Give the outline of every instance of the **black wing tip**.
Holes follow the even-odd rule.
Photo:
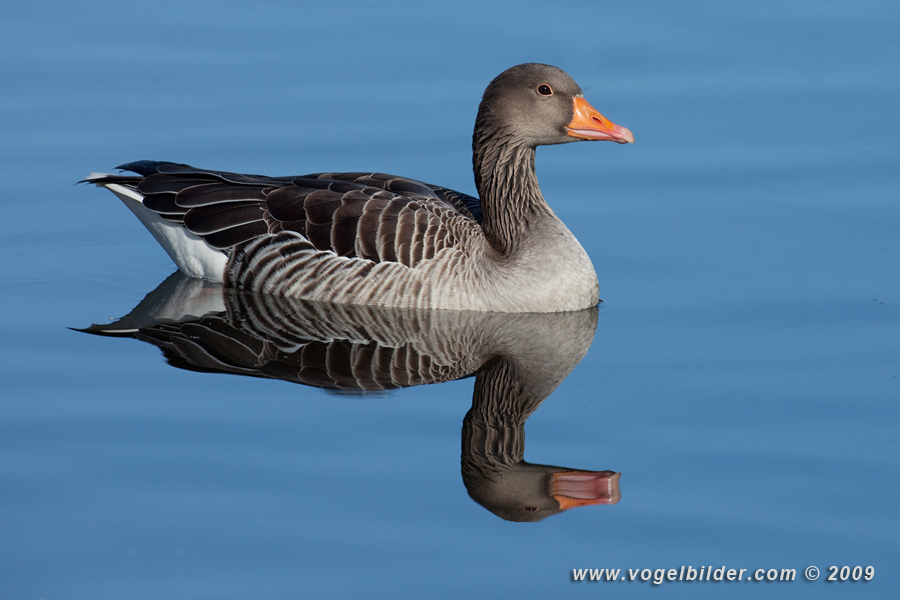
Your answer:
[[[115,167],[116,170],[133,172],[141,177],[118,175],[99,174],[95,177],[89,177],[79,181],[74,185],[85,183],[101,185],[108,183],[115,183],[125,181],[131,183],[158,173],[171,172],[176,173],[182,171],[194,172],[196,170],[191,167],[168,161],[162,161],[142,160],[123,164]]]
[[[128,163],[115,167],[115,169],[122,171],[128,171],[136,173],[144,177],[146,177],[159,172],[159,168],[164,165],[174,164],[173,163],[166,161],[141,160]]]

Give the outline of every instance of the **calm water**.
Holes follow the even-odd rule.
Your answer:
[[[5,217],[0,224],[0,598],[100,598],[597,597],[895,598],[898,592],[900,458],[900,141],[900,7],[896,2],[620,3],[403,3],[268,2],[11,3],[0,22],[0,179]],[[271,378],[206,373],[174,368],[153,344],[72,331],[123,317],[175,270],[165,254],[111,193],[73,183],[88,173],[144,158],[275,175],[334,170],[391,171],[472,193],[469,142],[477,102],[486,83],[504,68],[527,60],[558,64],[577,78],[594,107],[635,133],[637,145],[576,144],[539,150],[538,171],[544,194],[596,262],[604,304],[577,323],[442,325],[436,332],[479,331],[529,369],[506,434],[522,442],[527,463],[621,473],[618,504],[577,507],[537,522],[510,522],[487,510],[467,466],[478,460],[470,407],[492,424],[498,412],[470,378],[373,394],[340,394]],[[573,582],[573,568],[666,569],[684,566],[797,569],[794,582]],[[871,582],[824,582],[830,565],[874,567]],[[222,318],[216,289],[194,317]],[[474,354],[461,354],[458,375],[480,368]],[[805,582],[802,570],[813,564],[823,571],[819,581]]]

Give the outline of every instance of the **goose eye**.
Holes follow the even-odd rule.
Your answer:
[[[549,85],[545,84],[540,84],[537,89],[538,93],[544,96],[549,96],[553,94],[553,92]]]
[[[536,507],[526,506],[524,507],[523,507],[525,511],[530,512],[535,512],[539,509]],[[544,87],[546,86],[541,86]]]

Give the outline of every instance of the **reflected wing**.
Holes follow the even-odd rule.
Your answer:
[[[482,360],[480,325],[486,316],[481,313],[418,311],[309,302],[287,297],[245,294],[175,272],[126,316],[112,323],[94,325],[78,331],[112,337],[132,337],[159,347],[173,366],[193,371],[226,373],[278,379],[343,392],[380,391],[457,379],[473,374]]]
[[[347,340],[306,340],[293,348],[287,349],[252,335],[233,325],[225,317],[208,317],[198,321],[178,324],[161,324],[151,328],[143,328],[133,334],[136,339],[151,343],[161,348],[171,365],[188,370],[237,374],[277,379],[342,392],[372,392],[446,381],[466,376],[472,373],[437,367],[411,343],[396,347],[383,346],[374,341],[362,342]]]

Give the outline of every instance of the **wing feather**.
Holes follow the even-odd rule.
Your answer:
[[[214,247],[226,250],[244,245],[264,235],[287,231],[302,235],[318,250],[374,262],[393,261],[412,266],[434,257],[440,249],[456,243],[472,229],[478,229],[480,206],[477,199],[448,189],[382,173],[322,173],[290,177],[267,177],[198,169],[181,164],[141,161],[121,166],[144,177],[108,176],[142,193],[146,207],[173,222],[182,223],[191,232],[202,237]]]
[[[210,245],[223,250],[232,248],[247,241],[257,238],[268,233],[268,228],[265,222],[261,221],[248,223],[209,234],[203,236]]]
[[[191,209],[184,215],[183,224],[191,231],[199,235],[206,235],[242,225],[258,222],[262,223],[267,232],[269,227],[265,224],[263,208],[259,203],[244,203],[229,203],[209,205]]]
[[[181,207],[186,208],[215,205],[231,202],[262,201],[266,196],[266,189],[256,187],[224,184],[219,182],[213,182],[182,188],[176,195],[176,204]]]

